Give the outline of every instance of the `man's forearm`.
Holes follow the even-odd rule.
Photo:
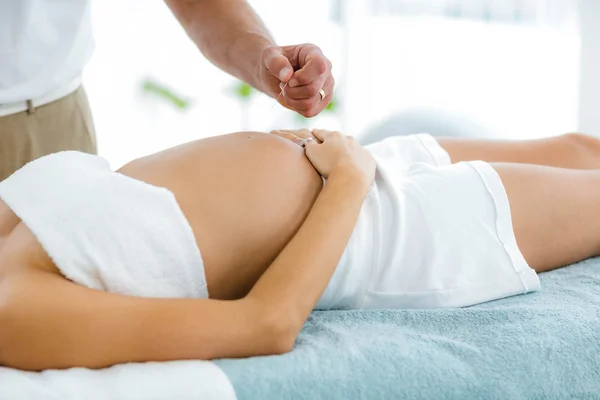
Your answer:
[[[261,52],[274,42],[266,28],[259,17],[245,0],[165,0],[190,37],[196,44],[205,57],[218,67],[232,75],[248,83],[260,91],[265,92],[269,89],[262,87],[258,76],[258,69]]]

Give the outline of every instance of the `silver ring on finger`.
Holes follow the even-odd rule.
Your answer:
[[[301,147],[305,148],[308,143],[314,141],[314,138],[310,137],[301,140],[300,145]]]
[[[326,92],[321,88],[319,91],[319,93],[321,101],[323,101],[324,100],[326,96]]]

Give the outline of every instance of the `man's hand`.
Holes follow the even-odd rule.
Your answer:
[[[258,16],[246,0],[215,0],[209,1],[165,0],[188,34],[208,60],[221,69],[276,99],[284,84],[288,83],[282,95],[278,100],[281,105],[297,112],[306,117],[313,117],[320,113],[331,101],[334,88],[334,80],[331,74],[331,62],[324,56],[319,48],[312,44],[304,44],[280,47],[275,45],[271,36]]]
[[[331,62],[326,58],[318,47],[312,44],[302,44],[290,46],[269,46],[262,52],[258,76],[266,93],[276,99],[284,87],[283,92],[278,101],[282,106],[295,111],[308,118],[316,116],[328,105],[332,98],[334,87],[334,79],[331,73]]]

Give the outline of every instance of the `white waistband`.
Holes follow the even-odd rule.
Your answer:
[[[79,77],[53,91],[36,99],[31,99],[32,107],[39,107],[60,99],[70,94],[79,88],[82,82],[80,77]],[[1,117],[25,111],[28,109],[27,101],[21,101],[10,103],[0,104],[0,117]]]

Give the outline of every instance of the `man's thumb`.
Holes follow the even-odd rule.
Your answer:
[[[291,64],[288,59],[284,56],[279,47],[273,46],[265,50],[263,59],[264,61],[264,65],[269,72],[283,82],[287,82],[293,74],[293,70]]]

